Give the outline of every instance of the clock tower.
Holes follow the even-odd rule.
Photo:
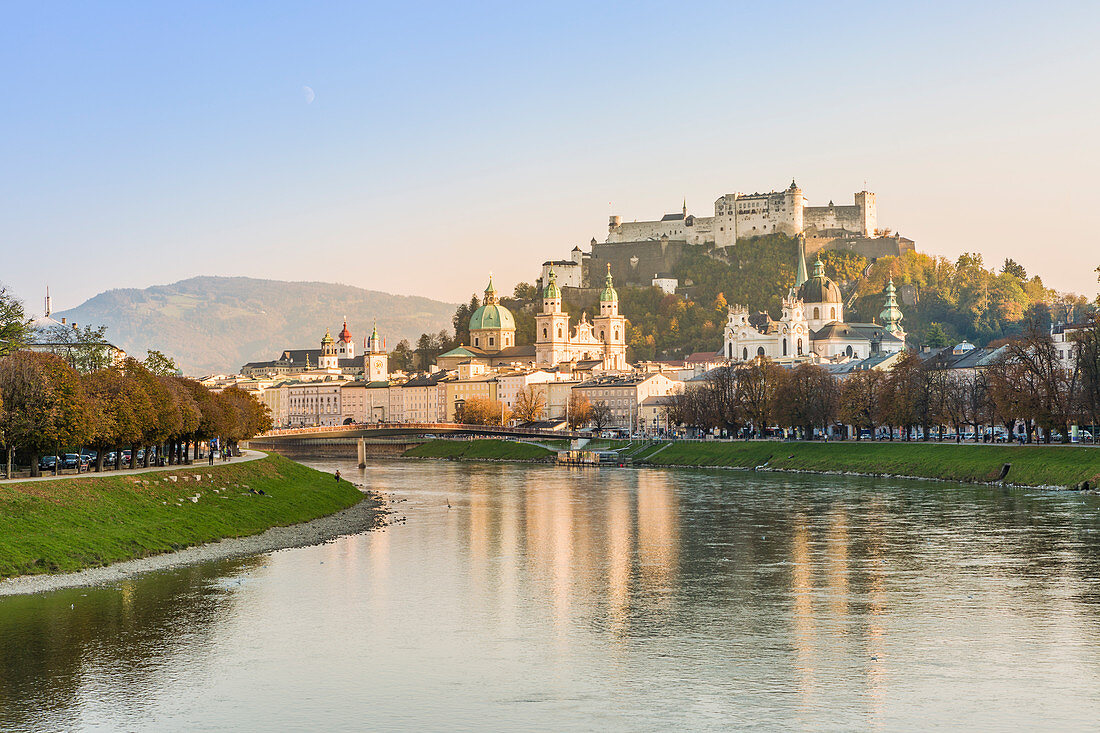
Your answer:
[[[383,342],[377,331],[376,323],[372,334],[367,340],[364,351],[364,379],[368,382],[385,381],[389,378],[388,365],[388,355],[385,351]]]

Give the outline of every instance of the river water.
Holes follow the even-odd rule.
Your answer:
[[[314,460],[390,495],[399,523],[329,544],[145,575],[116,585],[0,599],[0,730],[211,731],[802,729],[1096,729],[1100,721],[1100,499],[1094,496],[931,483],[699,470],[568,469],[545,466],[399,461],[373,463],[360,473],[350,461]]]

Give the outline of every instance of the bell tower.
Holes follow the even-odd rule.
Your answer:
[[[365,346],[364,355],[364,379],[369,382],[386,381],[389,375],[388,368],[388,355],[385,350],[384,343],[377,333],[377,324],[375,323],[374,329]]]
[[[626,345],[625,318],[618,313],[618,296],[613,284],[610,262],[608,263],[604,289],[600,297],[600,315],[592,320],[596,337],[604,344],[604,368],[614,370],[626,369]]]
[[[542,312],[536,315],[536,366],[554,366],[569,359],[568,347],[569,339],[569,315],[562,312],[562,295],[556,281],[556,275],[552,267],[548,273],[547,284],[544,290]]]

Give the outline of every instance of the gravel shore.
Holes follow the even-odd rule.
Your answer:
[[[320,544],[345,535],[354,534],[383,526],[388,512],[381,497],[375,494],[367,494],[361,502],[337,513],[300,524],[282,527],[273,527],[259,534],[238,538],[231,538],[174,552],[115,563],[105,567],[89,568],[78,572],[52,575],[26,575],[0,581],[0,596],[40,593],[61,589],[112,583],[136,575],[201,562],[250,556],[282,549]]]

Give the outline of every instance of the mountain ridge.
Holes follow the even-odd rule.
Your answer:
[[[168,284],[137,288],[115,288],[99,293],[78,306],[52,315],[86,325],[106,325],[108,340],[139,358],[149,349],[157,349],[173,357],[187,374],[234,373],[246,362],[274,359],[284,348],[316,348],[326,329],[337,334],[346,315],[353,338],[359,348],[377,320],[379,331],[391,347],[403,338],[414,340],[422,333],[448,328],[456,305],[419,296],[400,295],[343,284],[314,281],[289,281],[233,276],[201,275]]]

